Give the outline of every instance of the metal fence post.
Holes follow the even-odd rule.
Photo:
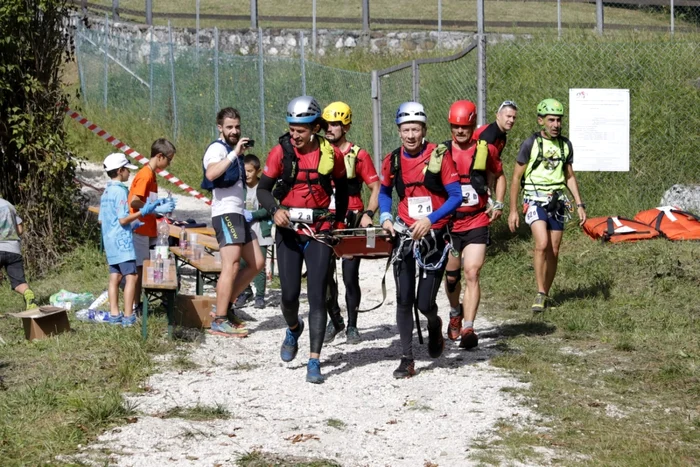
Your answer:
[[[603,0],[596,0],[596,20],[597,34],[602,35],[604,31],[604,19]]]
[[[300,50],[300,59],[301,75],[302,95],[307,95],[306,90],[306,84],[305,61],[305,53],[304,38],[304,34],[301,30],[299,34]]]
[[[170,66],[171,78],[172,100],[173,135],[173,138],[176,142],[178,138],[178,124],[177,101],[177,95],[175,86],[175,82],[174,49],[174,45],[173,41],[172,32],[171,21],[168,19],[169,45]]]
[[[362,0],[362,29],[363,33],[369,33],[370,25],[369,20],[370,22],[369,0]]]
[[[256,29],[259,27],[258,20],[258,7],[257,0],[250,0],[250,8],[251,24],[250,28],[252,29]]]
[[[675,0],[670,0],[670,21],[671,35],[674,35],[675,26],[674,1]]]
[[[114,22],[119,21],[119,0],[112,0],[112,18]]]
[[[265,115],[265,104],[264,69],[263,36],[261,28],[258,28],[258,44],[259,64],[258,68],[259,74],[260,106],[260,124],[262,139],[262,148],[266,148]]]
[[[438,24],[437,47],[439,50],[441,42],[442,18],[442,1],[438,0],[438,16],[437,20]]]
[[[103,47],[105,52],[104,55],[104,77],[103,100],[103,106],[105,110],[107,109],[108,99],[108,79],[109,41],[109,22],[108,15],[109,14],[105,13],[104,34],[104,42]]]
[[[557,0],[557,20],[558,38],[561,39],[562,31],[562,25],[561,18],[562,20],[561,11],[561,0]]]
[[[317,14],[316,5],[316,0],[313,0],[312,3],[312,53],[315,58],[316,54],[317,35],[316,24],[316,12]]]
[[[152,0],[146,0],[145,2],[146,20],[146,24],[150,26],[152,25]]]
[[[86,16],[87,14],[87,0],[81,0],[81,9],[83,16]]]
[[[419,83],[420,79],[419,74],[419,68],[416,60],[412,60],[411,70],[412,76],[412,99],[415,103],[419,101]]]
[[[153,110],[154,93],[153,89],[154,79],[154,29],[152,25],[149,29],[150,38],[149,43],[149,116],[152,114]]]
[[[379,76],[377,71],[373,70],[371,73],[371,88],[372,110],[373,132],[373,147],[375,168],[379,171],[381,166],[382,145],[381,120],[381,96]]]
[[[196,25],[195,46],[195,53],[197,64],[199,60],[199,49],[200,43],[199,45],[200,23],[200,0],[196,0],[196,12],[195,17],[196,15],[195,21]]]
[[[214,115],[216,115],[220,109],[219,100],[219,31],[216,26],[214,29],[214,39],[215,43],[214,52]]]
[[[478,42],[477,53],[477,112],[479,126],[486,123],[487,92],[486,71],[486,38],[484,28],[485,19],[484,0],[477,0],[477,27],[478,31],[477,38]]]
[[[76,48],[76,59],[78,67],[79,78],[80,82],[80,88],[82,96],[83,104],[87,106],[86,85],[84,76],[83,59],[81,55],[80,45],[82,40],[81,37],[81,31],[84,27],[83,23],[79,23],[77,28],[77,32],[75,40]]]

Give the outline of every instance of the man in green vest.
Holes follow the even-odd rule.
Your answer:
[[[549,294],[557,269],[559,249],[561,243],[565,221],[570,218],[573,207],[566,193],[565,188],[569,190],[574,199],[581,226],[586,221],[585,205],[581,199],[573,169],[573,148],[570,141],[561,134],[564,107],[559,101],[550,98],[540,102],[537,108],[537,120],[541,130],[535,133],[522,143],[517,157],[510,190],[510,210],[508,221],[511,232],[515,232],[519,225],[519,213],[517,207],[519,196],[519,189],[523,189],[523,197],[525,221],[530,227],[535,242],[534,257],[534,267],[538,291],[532,306],[532,312],[541,312],[551,305]]]

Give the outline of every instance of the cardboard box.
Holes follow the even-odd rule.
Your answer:
[[[30,340],[41,339],[68,331],[70,331],[70,327],[66,309],[60,307],[48,306],[44,306],[17,313],[13,313],[12,316],[22,319],[25,333],[26,339]]]
[[[210,327],[211,321],[210,313],[213,305],[216,305],[216,297],[209,296],[187,295],[177,295],[174,313],[174,318],[175,324],[186,327],[197,328],[201,329]]]

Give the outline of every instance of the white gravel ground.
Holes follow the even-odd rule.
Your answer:
[[[70,460],[96,465],[141,466],[201,466],[234,465],[238,456],[254,450],[286,456],[331,459],[344,466],[422,466],[429,462],[441,466],[477,465],[472,456],[477,440],[493,439],[493,426],[501,419],[517,424],[534,424],[536,416],[505,389],[524,386],[510,375],[489,365],[489,359],[496,354],[498,333],[494,324],[487,321],[488,303],[483,303],[477,321],[477,331],[481,337],[478,349],[465,352],[448,340],[444,355],[434,360],[427,355],[427,347],[414,338],[417,376],[406,380],[393,380],[392,373],[400,360],[400,346],[395,321],[395,290],[392,276],[387,278],[388,299],[382,308],[359,316],[358,326],[364,340],[358,345],[346,345],[343,333],[323,349],[321,360],[326,382],[320,385],[305,383],[309,344],[307,331],[301,336],[299,356],[292,363],[283,363],[278,355],[286,326],[277,305],[279,291],[268,290],[269,306],[262,310],[247,307],[242,314],[249,316],[250,336],[244,339],[209,336],[187,355],[198,367],[190,371],[170,371],[168,362],[173,356],[162,359],[162,371],[147,380],[144,393],[124,395],[127,402],[134,404],[139,415],[135,422],[108,431]],[[363,292],[363,307],[370,307],[381,298],[380,284],[385,264],[383,260],[364,261],[361,266],[360,281]],[[226,420],[198,421],[158,417],[174,407],[189,408],[198,406],[223,406],[231,415]],[[177,207],[196,219],[206,219],[209,209],[197,199],[179,199]],[[437,296],[443,322],[447,322],[447,300],[443,292]],[[308,305],[302,292],[301,316],[307,319]],[[505,465],[523,465],[505,460]],[[423,319],[423,336],[428,339]]]

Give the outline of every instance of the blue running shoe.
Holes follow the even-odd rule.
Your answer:
[[[123,316],[121,321],[121,325],[124,327],[130,327],[136,324],[136,315],[137,314],[133,313],[129,316]]]
[[[120,325],[122,324],[122,320],[123,316],[121,313],[117,315],[116,316],[112,315],[109,316],[109,324],[114,325]]]
[[[324,382],[324,378],[320,370],[320,363],[319,359],[315,358],[309,358],[307,365],[307,372],[306,381],[310,383],[316,384],[320,384]]]
[[[303,331],[304,327],[304,323],[301,319],[297,322],[299,323],[297,329],[293,331],[287,327],[285,338],[282,345],[280,354],[282,361],[287,362],[291,362],[295,358],[298,351],[298,339]]]

